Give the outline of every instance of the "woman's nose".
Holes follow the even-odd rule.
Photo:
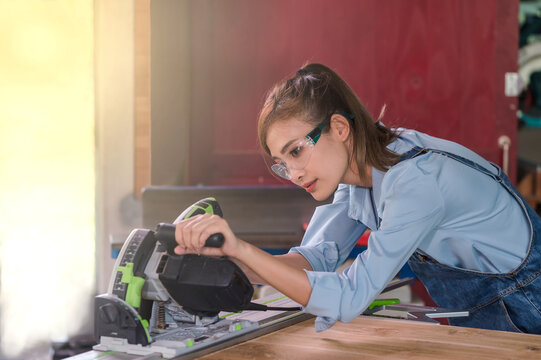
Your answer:
[[[291,181],[295,183],[299,182],[301,180],[305,173],[305,170],[303,169],[298,170],[296,169],[288,169],[290,173],[291,177]]]

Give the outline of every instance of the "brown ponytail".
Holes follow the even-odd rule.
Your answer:
[[[335,113],[346,113],[351,114],[355,117],[350,120],[351,134],[353,147],[350,161],[355,160],[361,180],[366,180],[371,174],[366,174],[365,163],[381,171],[385,171],[394,164],[400,156],[387,149],[387,146],[397,138],[398,134],[383,126],[379,122],[375,123],[370,115],[348,84],[337,74],[325,65],[314,63],[303,66],[294,77],[280,81],[269,92],[263,107],[259,115],[258,126],[259,142],[264,152],[271,154],[266,142],[268,130],[273,123],[295,117],[299,118],[315,126],[322,121]],[[323,132],[328,132],[328,124]]]

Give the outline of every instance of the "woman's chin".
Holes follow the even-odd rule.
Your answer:
[[[318,201],[323,201],[329,198],[332,195],[329,193],[327,193],[320,190],[318,190],[310,193],[315,200]]]

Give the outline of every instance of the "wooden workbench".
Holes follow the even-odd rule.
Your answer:
[[[362,316],[349,323],[338,323],[330,329],[319,333],[314,332],[314,319],[309,320],[205,356],[200,358],[209,360],[286,359],[290,360],[339,359],[451,359],[455,360],[460,359],[541,359],[541,336],[497,331],[437,325],[414,321]]]

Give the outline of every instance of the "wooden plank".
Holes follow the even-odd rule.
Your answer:
[[[241,360],[246,359],[291,359],[295,360],[328,358],[343,359],[504,359],[541,359],[541,336],[488,330],[435,325],[412,321],[388,319],[362,316],[349,323],[338,323],[330,329],[320,333],[314,332],[314,319],[297,324],[282,330],[206,356],[201,359]]]

